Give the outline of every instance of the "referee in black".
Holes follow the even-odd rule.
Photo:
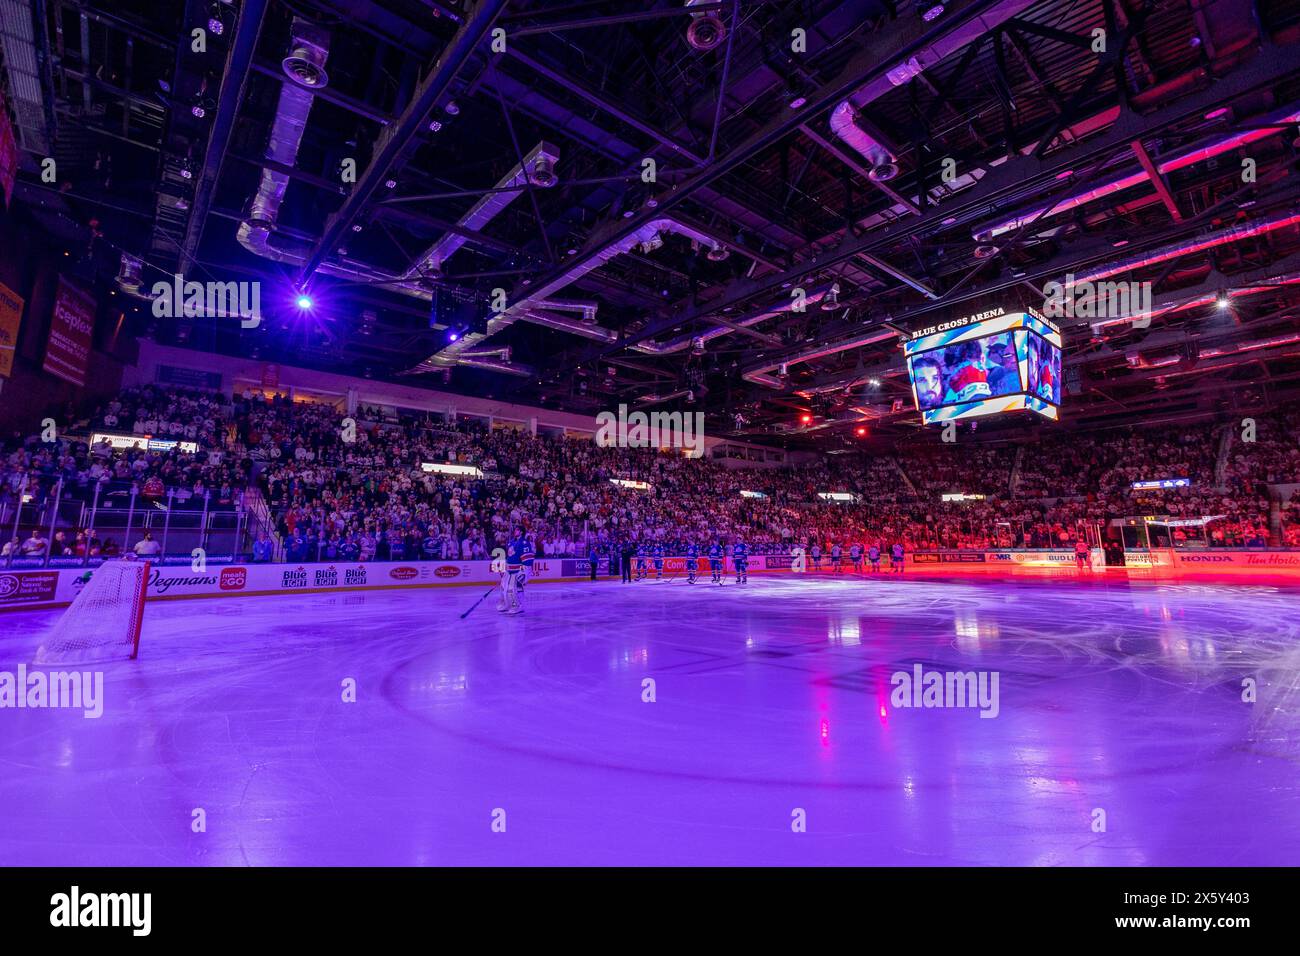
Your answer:
[[[624,583],[632,583],[632,562],[636,552],[636,548],[629,538],[622,543],[621,554],[621,564],[622,574],[621,581]]]

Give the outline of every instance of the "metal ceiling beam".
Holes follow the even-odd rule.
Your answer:
[[[195,188],[195,194],[180,251],[180,269],[185,271],[193,261],[199,244],[217,182],[230,142],[238,109],[243,102],[253,57],[269,0],[245,0],[239,11],[237,25],[229,47],[215,116]]]
[[[1130,146],[1155,190],[1170,213],[1175,222],[1181,222],[1183,218],[1182,214],[1166,182],[1155,166],[1143,142],[1139,139],[1135,139]]]
[[[400,154],[423,127],[428,115],[489,31],[508,0],[480,0],[439,57],[398,119],[381,133],[369,163],[342,206],[327,221],[322,236],[307,256],[298,278],[301,286],[336,249],[356,218],[371,200]]]
[[[837,246],[778,272],[736,282],[723,297],[704,306],[654,321],[621,342],[623,348],[657,336],[676,326],[705,317],[727,306],[740,306],[751,299],[826,270],[853,257],[885,247],[891,243],[943,227],[943,220],[954,218],[958,223],[976,220],[998,208],[1003,196],[1022,191],[1027,181],[1051,183],[1061,171],[1076,168],[1129,146],[1137,129],[1150,136],[1173,125],[1204,114],[1207,109],[1257,89],[1269,89],[1298,70],[1291,52],[1267,45],[1254,60],[1203,89],[1144,116],[1124,111],[1110,128],[1076,145],[1059,150],[1045,159],[1021,155],[990,169],[978,183],[920,217],[907,217],[858,236],[844,236]],[[579,360],[591,360],[594,356],[584,355]]]
[[[704,162],[704,157],[676,139],[624,110],[584,84],[551,68],[510,45],[507,51],[509,56],[533,72],[581,98],[589,104],[646,136],[697,166]]]

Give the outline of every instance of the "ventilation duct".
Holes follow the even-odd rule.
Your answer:
[[[741,374],[744,380],[771,388],[782,389],[786,384],[781,378],[770,375],[773,370],[814,360],[831,355],[895,338],[897,334],[894,330],[876,330],[871,332],[853,336],[839,342],[809,348],[765,365],[747,370]]]
[[[282,70],[289,79],[298,86],[309,89],[324,88],[328,83],[328,76],[324,68],[328,50],[328,35],[295,17],[290,53],[282,61]]]
[[[529,182],[545,189],[556,182],[554,168],[559,159],[559,150],[546,142],[540,142],[525,156],[523,160],[498,181],[494,189],[482,197],[456,223],[461,230],[478,232],[500,213],[523,192]],[[427,274],[440,272],[445,261],[470,240],[465,236],[455,233],[449,233],[436,242],[416,260],[416,264],[403,275],[403,279],[411,280]]]
[[[831,129],[835,136],[862,156],[868,162],[870,178],[874,181],[885,181],[897,175],[896,158],[877,139],[858,126],[857,115],[865,106],[945,59],[1033,5],[1033,0],[1002,0],[977,17],[952,21],[939,27],[933,40],[910,58],[870,81],[837,106],[831,114]]]
[[[477,368],[523,378],[531,378],[537,375],[536,368],[503,360],[469,354],[471,355],[462,356],[458,364],[468,367]]]
[[[652,221],[609,245],[574,262],[555,278],[537,288],[502,312],[490,317],[485,334],[470,333],[449,344],[409,370],[407,374],[426,372],[457,364],[461,355],[482,341],[521,320],[531,321],[575,334],[610,342],[617,341],[617,332],[597,326],[589,326],[580,321],[566,319],[542,308],[543,303],[553,303],[553,296],[611,260],[663,233],[672,233],[684,236],[702,244],[711,244],[716,240],[702,232],[669,218]]]
[[[292,23],[290,50],[282,64],[289,81],[281,84],[281,91],[265,157],[284,167],[294,167],[314,98],[313,89],[322,88],[327,80],[324,66],[328,52],[329,34],[297,16]],[[249,205],[249,214],[237,229],[237,240],[250,252],[275,261],[299,263],[305,258],[272,245],[272,236],[290,177],[284,173],[263,167],[259,184]]]
[[[726,39],[726,26],[713,9],[705,11],[691,13],[692,21],[687,30],[687,41],[692,48],[699,51],[706,51],[714,49]],[[708,2],[708,0],[686,0],[685,6],[688,8]]]
[[[840,103],[832,112],[830,126],[834,135],[863,156],[868,165],[868,176],[872,181],[883,182],[896,178],[899,172],[897,158],[880,142],[861,128],[857,122],[857,110],[849,100]]]
[[[733,333],[736,329],[726,326],[720,326],[701,333],[688,333],[662,343],[647,341],[636,344],[633,349],[644,354],[657,355],[666,355],[694,346],[695,342],[705,343]],[[794,303],[792,297],[771,309],[734,322],[733,325],[748,328],[792,311]],[[805,298],[805,302],[810,305],[819,303],[827,293],[828,287],[809,293]]]

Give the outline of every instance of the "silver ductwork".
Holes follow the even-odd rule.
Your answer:
[[[538,321],[533,314],[540,312],[543,318],[537,323],[577,334],[612,342],[617,340],[617,332],[597,326],[588,326],[580,321],[571,322],[540,307],[543,302],[554,305],[553,296],[616,257],[644,244],[653,242],[665,232],[681,235],[705,245],[712,245],[716,240],[700,231],[668,217],[651,221],[608,246],[579,260],[555,278],[533,290],[503,311],[490,317],[485,334],[470,333],[449,344],[408,371],[413,374],[457,365],[461,355],[486,339],[521,320]]]
[[[731,334],[736,330],[726,326],[719,326],[701,333],[687,333],[664,342],[645,341],[633,346],[633,350],[652,355],[666,355],[681,351],[689,347],[694,347],[697,341],[702,345],[719,337]],[[734,325],[749,328],[793,310],[794,299],[779,304],[771,309],[745,318],[733,323]],[[810,305],[819,303],[827,293],[829,286],[810,293],[805,297],[805,302]]]
[[[858,111],[849,100],[840,103],[832,112],[830,126],[834,135],[865,158],[867,162],[869,178],[878,183],[896,178],[899,171],[896,157],[881,143],[859,126],[856,119]]]
[[[782,389],[787,385],[783,380],[768,373],[783,366],[808,362],[816,359],[895,338],[898,334],[892,330],[876,330],[871,332],[857,335],[834,343],[813,347],[773,361],[769,364],[742,372],[742,379],[771,388]]]
[[[526,321],[544,327],[599,341],[610,343],[617,341],[618,335],[615,331],[595,324],[581,319],[574,319],[540,308],[532,308],[520,317]]]
[[[478,232],[520,195],[529,183],[540,188],[548,188],[556,182],[554,170],[559,160],[559,149],[545,142],[539,142],[524,158],[522,164],[518,164],[501,179],[492,190],[482,197],[456,223],[461,229]],[[413,279],[425,274],[440,272],[446,260],[469,241],[468,237],[455,233],[449,233],[437,241],[417,259],[415,264],[404,274],[403,279]]]
[[[457,363],[463,366],[482,369],[523,378],[531,378],[537,374],[536,369],[532,367],[489,358],[480,358],[473,356],[465,356]]]
[[[1035,0],[1002,0],[977,17],[953,21],[928,44],[914,55],[861,87],[834,109],[831,116],[831,130],[837,137],[867,160],[873,181],[883,181],[897,175],[896,157],[857,124],[856,119],[859,111],[885,94],[915,77],[1030,7]]]
[[[287,80],[281,84],[280,96],[266,151],[266,158],[287,167],[294,167],[314,99],[313,90],[323,87],[328,79],[324,66],[328,54],[329,36],[327,32],[296,16],[293,21],[289,53],[282,63]],[[276,247],[271,241],[290,176],[264,167],[257,189],[250,202],[248,216],[237,229],[237,240],[250,252],[278,262],[300,263],[305,257]]]

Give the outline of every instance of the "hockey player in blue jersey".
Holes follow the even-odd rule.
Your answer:
[[[523,590],[534,563],[534,550],[528,539],[520,529],[515,529],[506,549],[506,566],[502,581],[503,594],[497,609],[513,615],[523,613]]]
[[[904,545],[900,542],[895,542],[890,549],[890,553],[891,573],[897,573],[902,574],[904,571]]]
[[[854,572],[859,574],[862,570],[862,566],[863,550],[861,545],[855,542],[851,545],[849,550]]]
[[[687,576],[687,584],[695,584],[698,569],[699,547],[693,542],[687,545],[685,549],[685,556]]]
[[[725,555],[725,550],[719,542],[715,541],[711,546],[708,553],[710,567],[713,583],[721,585]]]
[[[879,541],[870,545],[868,552],[868,559],[870,563],[872,573],[877,573],[880,571],[881,549]]]
[[[732,555],[738,584],[747,583],[748,553],[747,545],[741,540],[737,540],[734,544],[732,550]]]
[[[655,576],[656,580],[662,580],[664,564],[664,549],[661,543],[655,543],[651,549],[651,554],[655,571]]]
[[[831,545],[831,557],[833,565],[833,569],[836,574],[841,573],[843,566],[843,553],[842,548],[837,542]]]
[[[649,548],[644,543],[637,546],[637,555],[636,560],[637,572],[636,579],[639,581],[645,580],[648,574]]]
[[[820,572],[820,565],[822,554],[821,548],[819,543],[814,541],[809,550],[809,554],[812,564],[814,573]]]

